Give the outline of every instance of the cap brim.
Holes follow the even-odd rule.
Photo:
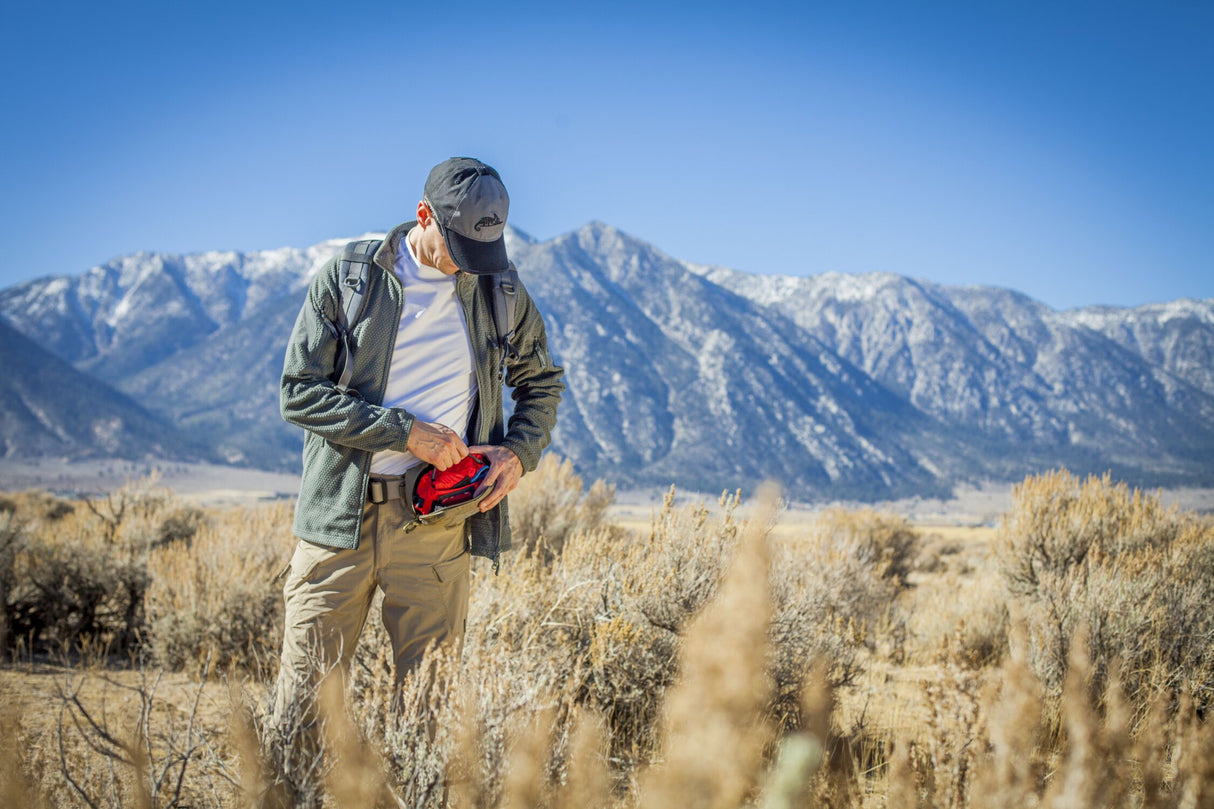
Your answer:
[[[451,258],[460,270],[476,275],[495,274],[507,271],[509,264],[505,244],[504,237],[490,242],[483,242],[467,238],[449,228],[440,228]]]

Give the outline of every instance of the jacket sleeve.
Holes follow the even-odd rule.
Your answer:
[[[528,473],[536,468],[543,450],[549,444],[556,421],[557,408],[565,386],[563,382],[564,369],[553,362],[548,348],[546,332],[542,317],[520,282],[517,304],[516,346],[519,352],[517,357],[507,361],[506,385],[510,385],[515,406],[502,445],[511,449],[519,458]]]
[[[414,418],[404,410],[382,407],[338,391],[333,380],[339,344],[325,323],[335,316],[340,299],[337,289],[338,260],[327,263],[313,281],[297,318],[286,349],[280,392],[280,410],[285,420],[334,443],[372,452],[387,450],[405,451]]]

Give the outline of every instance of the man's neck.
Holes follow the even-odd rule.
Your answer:
[[[420,247],[420,237],[422,230],[421,224],[416,224],[406,232],[405,238],[412,253],[415,259],[419,263],[427,263],[429,257],[423,256]]]
[[[406,236],[414,257],[419,264],[432,267],[446,275],[455,275],[459,270],[448,257],[444,241],[437,224],[431,219],[427,225],[423,226],[420,222],[409,230]]]

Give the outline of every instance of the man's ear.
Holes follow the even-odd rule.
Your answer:
[[[419,201],[417,205],[417,222],[424,228],[431,224],[433,220],[432,212],[427,204],[423,201]]]

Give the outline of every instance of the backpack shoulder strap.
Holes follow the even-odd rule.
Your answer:
[[[365,298],[369,277],[369,269],[375,254],[383,240],[362,240],[348,244],[340,260],[342,310],[341,314],[347,329],[352,329],[360,317],[365,306]]]
[[[335,387],[343,394],[351,391],[349,385],[353,370],[353,348],[351,334],[365,307],[371,264],[375,253],[383,240],[361,240],[347,244],[339,262],[340,304],[337,309],[337,320],[328,324],[330,330],[338,340],[342,370]]]
[[[507,359],[517,357],[518,352],[513,340],[516,327],[516,315],[518,276],[516,268],[511,261],[506,271],[493,276],[494,317],[502,359],[498,375],[504,377],[505,366]]]

